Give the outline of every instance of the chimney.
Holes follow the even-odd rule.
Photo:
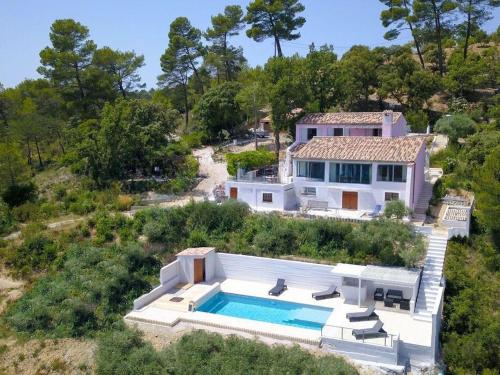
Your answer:
[[[392,137],[393,121],[393,111],[391,110],[387,110],[383,112],[382,125],[382,137]]]

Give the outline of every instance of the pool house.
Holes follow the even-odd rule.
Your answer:
[[[165,330],[175,332],[189,327],[270,339],[276,342],[294,342],[302,345],[320,347],[323,351],[342,353],[354,359],[386,366],[402,366],[409,362],[420,365],[433,365],[436,360],[442,297],[431,319],[420,319],[414,308],[418,299],[421,273],[419,269],[342,264],[330,265],[233,254],[221,253],[210,247],[186,249],[178,254],[176,260],[162,268],[160,272],[160,285],[134,301],[134,309],[124,317],[127,323],[158,332]]]

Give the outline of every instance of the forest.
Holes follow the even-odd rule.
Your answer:
[[[92,342],[97,352],[94,364],[66,369],[75,373],[160,373],[167,365],[169,373],[199,373],[203,358],[175,358],[179,348],[195,348],[201,355],[217,350],[218,356],[211,364],[212,373],[230,373],[236,358],[244,358],[246,372],[274,373],[275,365],[290,369],[288,373],[356,373],[356,369],[335,357],[317,360],[298,348],[270,347],[234,338],[227,341],[218,336],[197,332],[160,351],[119,322],[135,299],[155,284],[160,266],[171,260],[175,252],[187,246],[215,246],[225,251],[273,257],[289,257],[331,263],[340,261],[360,264],[415,265],[424,250],[423,240],[401,221],[387,218],[360,225],[321,219],[308,221],[253,214],[242,203],[192,203],[180,208],[140,210],[132,219],[126,213],[139,202],[139,193],[151,191],[178,196],[193,189],[199,176],[199,164],[192,151],[206,144],[215,147],[237,138],[248,138],[255,123],[269,113],[272,120],[272,144],[255,152],[227,155],[228,169],[234,171],[236,162],[251,165],[274,162],[285,145],[284,133],[293,135],[297,108],[310,112],[402,110],[413,133],[425,133],[428,128],[449,137],[448,147],[432,157],[431,166],[443,168],[444,176],[434,187],[434,201],[451,191],[467,190],[476,196],[471,238],[454,238],[449,244],[445,267],[447,283],[442,337],[443,363],[449,373],[497,373],[500,330],[496,297],[500,286],[500,96],[498,92],[500,28],[490,34],[482,29],[500,3],[495,0],[379,0],[384,9],[378,16],[392,47],[355,45],[339,57],[333,45],[310,45],[307,54],[285,56],[283,44],[300,39],[305,7],[299,0],[251,0],[245,8],[230,4],[211,17],[211,27],[202,31],[186,17],[178,17],[161,32],[169,29],[160,61],[147,61],[141,53],[97,45],[92,39],[92,30],[75,19],[57,19],[47,31],[51,42],[40,50],[39,79],[26,79],[14,87],[0,87],[0,262],[4,273],[23,282],[23,294],[14,300],[0,294],[0,359],[13,349],[10,339],[43,341],[67,339]],[[240,33],[258,43],[268,39],[274,41],[267,62],[261,66],[249,66],[243,49],[233,42]],[[146,90],[139,72],[145,63],[159,66],[158,86]],[[50,229],[55,220],[71,221],[69,228]],[[257,368],[251,359],[257,356],[270,365]],[[411,43],[397,44],[409,32]],[[20,356],[8,366],[23,366]]]

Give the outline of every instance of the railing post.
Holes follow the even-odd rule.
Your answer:
[[[343,329],[345,328],[341,327],[341,340],[343,340]]]

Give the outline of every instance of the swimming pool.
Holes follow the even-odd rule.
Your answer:
[[[332,308],[319,307],[270,299],[220,292],[219,292],[212,297],[195,310],[199,311],[266,322],[316,330],[320,330],[332,312]]]

